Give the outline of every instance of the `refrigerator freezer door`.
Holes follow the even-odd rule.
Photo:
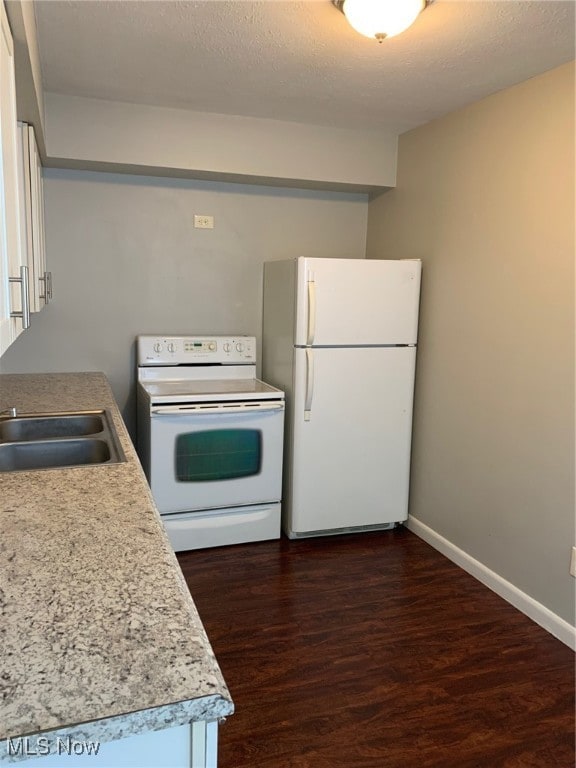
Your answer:
[[[296,349],[295,384],[291,414],[292,450],[289,458],[284,527],[290,537],[346,528],[369,527],[403,520],[407,518],[413,393],[416,349],[412,347],[394,348]],[[307,355],[313,354],[314,381],[311,393]]]
[[[340,346],[396,344],[416,344],[417,336],[421,265],[420,260],[381,260],[298,258],[297,263],[297,307],[295,341],[296,346]]]

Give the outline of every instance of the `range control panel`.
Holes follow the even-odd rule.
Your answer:
[[[142,335],[137,337],[137,357],[139,366],[162,365],[243,364],[256,364],[256,337],[246,336],[165,336]]]

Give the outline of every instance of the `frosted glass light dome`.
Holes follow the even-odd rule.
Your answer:
[[[345,0],[343,4],[342,9],[349,23],[356,31],[365,36],[377,39],[381,42],[385,37],[391,37],[397,35],[407,29],[416,19],[426,4],[426,0]]]

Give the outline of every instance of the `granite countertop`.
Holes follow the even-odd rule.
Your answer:
[[[109,408],[127,461],[121,464],[0,473],[0,761],[14,759],[7,755],[7,739],[38,735],[107,741],[142,732],[224,717],[233,712],[233,703],[153,501],[143,473],[104,374],[95,373],[0,375],[0,410],[14,405],[21,413]]]

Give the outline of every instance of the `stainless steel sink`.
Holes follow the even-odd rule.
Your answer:
[[[110,462],[111,454],[108,443],[104,440],[91,438],[80,438],[78,439],[69,439],[38,441],[29,441],[17,443],[8,443],[0,444],[0,471],[12,471],[69,467]]]
[[[105,410],[31,414],[20,414],[0,419],[0,472],[73,467],[119,463],[125,460],[110,413]]]
[[[101,433],[104,429],[103,411],[98,412],[64,413],[45,415],[36,415],[18,416],[0,421],[0,442],[26,441],[56,438],[76,437]]]

